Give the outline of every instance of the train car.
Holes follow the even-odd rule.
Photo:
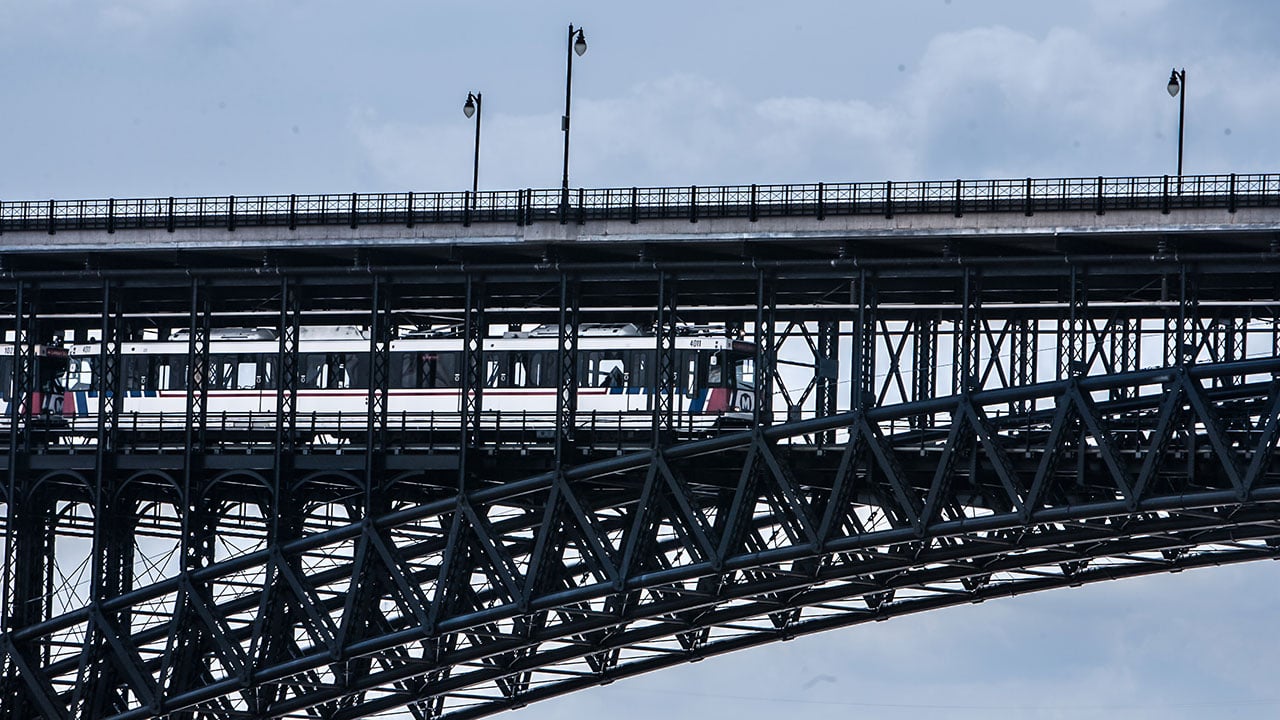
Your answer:
[[[49,343],[36,345],[31,348],[30,384],[17,411],[28,423],[48,426],[60,423],[66,394],[63,382],[69,363],[69,349],[64,347],[60,341],[56,340]],[[11,342],[0,345],[0,420],[0,424],[10,420],[14,399],[15,347]]]
[[[639,434],[649,427],[655,398],[656,338],[633,324],[586,323],[580,326],[577,354],[578,419],[585,426]],[[323,436],[352,436],[366,428],[369,381],[369,341],[363,329],[352,327],[303,327],[298,338],[299,381],[295,402],[300,430]],[[683,328],[675,341],[676,385],[674,404],[681,428],[696,432],[748,422],[754,389],[754,344],[733,339],[720,328]],[[558,327],[544,326],[485,339],[482,427],[538,429],[554,428],[558,379]],[[456,428],[460,415],[464,341],[455,330],[408,330],[390,343],[387,408],[390,427],[409,430]],[[279,342],[275,330],[256,328],[219,328],[210,332],[207,409],[212,427],[274,428],[277,396]],[[136,428],[164,430],[184,426],[188,376],[188,335],[181,330],[162,341],[122,342],[121,371],[125,390],[120,410]],[[71,345],[61,415],[84,430],[96,423],[99,343]]]

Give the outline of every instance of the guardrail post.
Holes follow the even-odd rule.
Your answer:
[[[469,227],[471,223],[471,208],[472,196],[470,191],[464,191],[464,202],[463,225],[465,227]]]
[[[1101,175],[1097,177],[1096,204],[1096,214],[1100,216],[1105,214],[1104,185],[1104,180]]]
[[[414,213],[414,201],[415,199],[413,190],[407,193],[406,212],[406,228],[413,228],[415,220]]]
[[[696,185],[690,186],[690,223],[698,223],[698,212],[697,195],[698,189]]]
[[[956,179],[954,183],[953,196],[954,194],[954,217],[958,218],[963,216],[962,207],[962,182],[960,179]]]
[[[894,215],[894,209],[892,201],[893,191],[893,181],[885,181],[884,200],[884,214],[886,219],[891,219]]]
[[[1029,176],[1025,181],[1024,212],[1025,216],[1032,216],[1034,212],[1032,189],[1032,180]]]
[[[166,228],[169,233],[175,232],[175,223],[174,210],[175,200],[173,196],[168,197],[167,210],[167,217]]]
[[[585,224],[585,190],[579,187],[578,192],[577,225],[581,225]]]
[[[817,206],[816,213],[816,219],[820,221],[825,220],[824,193],[824,183],[820,181],[817,185],[817,195],[816,202]]]
[[[358,193],[352,192],[350,198],[350,228],[355,230],[358,226],[358,216],[357,211]]]
[[[107,231],[109,234],[114,233],[115,229],[114,223],[115,215],[115,198],[109,198],[108,203],[108,208]]]
[[[1236,173],[1231,173],[1229,177],[1228,209],[1229,213],[1235,213],[1237,210],[1237,198],[1236,194],[1237,178]]]
[[[55,220],[55,201],[51,198],[48,202],[48,234],[53,235],[56,233]]]
[[[235,196],[231,195],[228,199],[228,231],[233,231],[236,229],[235,216],[236,211],[235,208]],[[171,211],[172,209],[172,197],[171,199]],[[169,216],[172,218],[172,211]]]
[[[757,205],[758,201],[758,186],[753,183],[750,187],[749,222],[756,222],[758,219],[758,209]]]
[[[630,199],[630,224],[638,224],[638,188],[634,186],[631,188]]]
[[[525,192],[526,196],[525,211],[525,225],[531,225],[535,215],[533,205],[534,197],[532,188],[527,188]]]
[[[290,194],[289,215],[289,222],[288,226],[290,230],[296,230],[296,206],[297,198],[296,194]]]
[[[1164,174],[1162,182],[1161,211],[1164,214],[1169,214],[1171,211],[1170,207],[1169,184],[1169,176]]]

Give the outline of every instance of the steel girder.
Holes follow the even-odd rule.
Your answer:
[[[48,717],[353,718],[403,706],[417,717],[475,717],[628,675],[795,635],[954,604],[1134,575],[1280,556],[1280,464],[1274,451],[1280,431],[1279,359],[1157,369],[1058,381],[871,408],[624,455],[513,481],[483,482],[430,503],[391,503],[377,514],[346,518],[271,499],[279,519],[265,547],[223,559],[6,633],[2,648],[23,706]],[[104,669],[94,677],[104,702],[92,714],[78,699],[85,667]],[[835,444],[823,451],[796,440],[821,433],[834,433]],[[193,662],[197,671],[170,672],[174,654]],[[67,643],[86,634],[103,642]]]

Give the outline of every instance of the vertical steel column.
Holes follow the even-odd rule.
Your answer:
[[[864,269],[859,271],[858,277],[851,287],[852,300],[858,306],[858,315],[853,334],[853,353],[851,370],[852,380],[850,384],[850,409],[867,409],[875,403],[876,312],[877,302],[877,294],[874,286],[875,280],[873,274]]]
[[[102,284],[101,343],[98,367],[98,426],[96,460],[93,494],[94,524],[90,584],[93,601],[98,602],[119,595],[131,586],[133,538],[132,528],[134,512],[120,496],[115,468],[117,453],[121,450],[119,440],[119,418],[124,401],[123,343],[129,335],[123,320],[123,299],[121,291],[107,281]],[[123,700],[117,690],[120,680],[116,663],[112,661],[109,643],[115,633],[129,634],[128,618],[120,614],[110,614],[90,623],[83,643],[82,676],[78,687],[83,689],[84,713],[90,717],[98,717],[123,709]]]
[[[756,386],[753,407],[754,423],[760,426],[772,425],[773,382],[775,369],[774,356],[775,352],[774,341],[776,326],[776,289],[772,278],[767,277],[764,271],[759,271],[757,279],[757,301],[755,325],[756,354],[755,361]]]
[[[298,344],[300,332],[300,304],[296,282],[287,276],[282,276],[280,289],[279,328],[276,364],[276,400],[275,437],[276,467],[283,469],[291,460],[297,449],[297,389],[299,378]]]
[[[289,598],[297,598],[286,577],[286,572],[296,578],[306,576],[299,559],[278,554],[278,546],[302,535],[306,511],[305,498],[299,496],[295,481],[295,441],[287,440],[284,435],[293,435],[296,427],[277,424],[276,439],[282,441],[274,448],[272,472],[259,506],[266,525],[266,548],[278,559],[268,563],[263,584],[264,590],[251,626],[248,663],[267,664],[289,656],[295,643],[292,633],[299,611]],[[300,310],[294,283],[287,277],[281,280],[281,296],[276,321],[280,334],[277,356],[296,353]],[[281,687],[267,684],[254,689],[247,701],[251,712],[259,713],[279,697]],[[276,420],[286,423],[291,399],[283,377],[277,384]],[[296,370],[292,390],[296,393]]]
[[[207,451],[207,400],[209,381],[209,339],[211,324],[211,299],[207,285],[198,277],[191,281],[188,333],[187,370],[185,381],[186,401],[185,459],[181,495],[180,520],[182,527],[180,554],[186,585],[174,610],[160,683],[172,695],[193,689],[204,676],[206,663],[213,650],[214,639],[203,622],[192,617],[212,602],[211,583],[193,580],[190,574],[210,565],[214,562],[217,516],[214,500],[208,496],[204,473],[204,462]],[[194,715],[174,714],[175,720],[187,720]]]
[[[559,373],[557,398],[556,459],[557,467],[562,467],[567,461],[567,456],[574,443],[576,426],[578,373],[577,368],[577,357],[580,296],[580,280],[563,273],[560,280],[560,311],[558,333],[558,361]]]
[[[483,408],[483,392],[485,381],[484,343],[487,327],[484,319],[485,293],[483,280],[468,274],[465,281],[464,353],[461,377],[460,404],[459,491],[466,490],[467,458],[471,451],[481,445],[481,419]]]
[[[369,330],[370,343],[368,360],[369,372],[367,407],[365,483],[366,498],[365,511],[373,513],[386,499],[380,491],[385,475],[385,458],[388,412],[389,377],[390,371],[390,347],[393,331],[391,312],[391,289],[383,278],[374,276],[372,286],[372,302]]]
[[[1130,372],[1140,369],[1141,335],[1142,319],[1138,318],[1117,317],[1112,320],[1110,337],[1113,360],[1112,365],[1112,372]],[[1123,386],[1111,390],[1110,395],[1112,399],[1132,398],[1137,396],[1137,387]]]
[[[981,384],[981,340],[979,333],[981,328],[980,313],[980,271],[975,268],[965,268],[962,280],[960,313],[953,328],[955,340],[954,346],[956,355],[953,368],[952,389],[954,395],[979,389]]]
[[[7,633],[47,619],[50,609],[44,591],[46,578],[52,575],[52,544],[48,527],[52,522],[51,509],[34,491],[34,480],[29,469],[30,435],[25,426],[31,409],[31,393],[34,387],[34,351],[36,332],[35,288],[19,280],[14,287],[13,377],[9,392],[9,463],[5,497],[6,506],[2,622],[0,631]],[[40,699],[30,694],[16,664],[5,652],[3,676],[0,680],[0,707],[12,718],[39,716]],[[13,652],[22,654],[29,663],[45,662],[43,643],[16,643]]]
[[[1249,317],[1249,311],[1244,309],[1237,309],[1234,314],[1228,314],[1221,319],[1223,335],[1223,355],[1219,358],[1219,362],[1232,362],[1246,359],[1248,353],[1247,344]],[[1244,375],[1218,376],[1214,381],[1215,386],[1239,385],[1244,382]]]
[[[1176,313],[1165,313],[1165,358],[1167,366],[1190,364],[1195,362],[1202,345],[1199,328],[1198,285],[1196,278],[1188,276],[1186,264],[1180,264],[1177,278],[1178,290],[1178,305]]]
[[[912,401],[920,401],[934,398],[936,391],[936,381],[938,366],[939,319],[935,314],[918,313],[910,322],[913,324],[914,368],[912,382]],[[917,429],[931,427],[934,422],[934,417],[930,412],[909,418],[910,427]]]
[[[839,337],[840,323],[837,318],[827,316],[818,320],[817,355],[817,369],[815,407],[817,417],[829,417],[837,414],[839,371]],[[819,446],[835,443],[835,430],[818,434],[816,441]]]
[[[663,446],[673,439],[676,420],[675,406],[676,402],[676,374],[677,368],[675,347],[677,334],[676,310],[677,302],[675,278],[664,272],[658,275],[658,310],[655,325],[656,359],[653,392],[653,442],[655,447]]]
[[[207,448],[207,401],[210,376],[209,339],[211,328],[211,302],[210,293],[203,281],[194,277],[191,286],[191,302],[189,325],[186,389],[186,476],[189,480],[195,476],[195,462],[203,462],[203,455]]]
[[[1035,319],[1027,317],[1018,317],[1007,320],[1010,340],[1010,383],[1017,388],[1035,383],[1038,365],[1037,360],[1037,335],[1035,331]],[[1010,403],[1009,413],[1021,415],[1029,411],[1031,406],[1029,401],[1022,399]]]
[[[1084,270],[1072,264],[1070,272],[1067,300],[1068,306],[1066,314],[1059,322],[1058,333],[1058,379],[1087,374],[1088,369],[1085,352],[1085,326],[1087,315],[1087,289]]]

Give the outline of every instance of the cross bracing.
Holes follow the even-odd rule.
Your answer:
[[[1280,422],[1274,389],[1277,361],[1252,361],[1065,381],[881,407],[630,454],[418,504],[401,502],[380,517],[344,518],[316,500],[299,510],[316,530],[49,619],[6,636],[6,655],[22,684],[19,694],[50,718],[84,715],[92,682],[108,683],[99,717],[134,718],[188,712],[194,717],[356,717],[394,707],[414,707],[421,716],[468,717],[748,645],[936,607],[1133,575],[1276,556],[1280,481],[1271,456]],[[192,632],[208,638],[192,682],[177,685],[172,654]],[[1054,399],[1055,409],[1019,416],[999,414],[1011,399]],[[838,441],[826,454],[785,441],[835,429]],[[932,438],[921,441],[906,420],[923,412],[937,418]],[[1237,375],[1247,382],[1216,390],[1214,380]],[[266,616],[294,629],[283,636]],[[109,639],[96,646],[83,640],[102,633]]]
[[[1096,227],[1097,211],[1117,214],[1106,182],[1101,205],[1061,205],[1053,223],[1080,211],[1079,225],[1000,231],[1003,207],[961,184],[959,211],[992,213],[989,228],[933,229],[918,236],[782,229],[764,212],[756,233],[729,240],[700,203],[695,231],[607,236],[587,213],[579,237],[467,244],[404,246],[354,238],[346,245],[222,243],[158,253],[130,241],[80,254],[37,245],[10,224],[0,227],[23,250],[4,254],[0,294],[11,386],[1,427],[5,455],[2,706],[11,717],[359,717],[394,712],[416,717],[474,717],[673,664],[834,627],[1042,589],[1275,556],[1277,484],[1280,256],[1263,181],[1243,204],[1228,182],[1151,207],[1153,226]],[[756,375],[734,389],[742,406],[709,424],[686,403],[690,337],[737,341],[723,356]],[[517,391],[494,367],[512,358],[497,339],[549,326],[545,410],[519,410],[500,404]],[[402,348],[427,335],[458,353],[446,410],[405,406]],[[593,403],[590,325],[637,328],[623,394],[636,403],[606,412]],[[358,328],[335,370],[357,379],[327,389],[356,403],[340,411],[315,410],[313,333],[318,326]],[[50,411],[46,353],[57,336],[87,363],[82,414]],[[227,327],[253,331],[251,389],[217,386]],[[161,412],[146,404],[159,366],[181,410]],[[166,359],[140,374],[137,348],[160,345]],[[232,391],[255,397],[256,407],[231,411],[221,405]],[[949,201],[942,185],[924,213]]]

